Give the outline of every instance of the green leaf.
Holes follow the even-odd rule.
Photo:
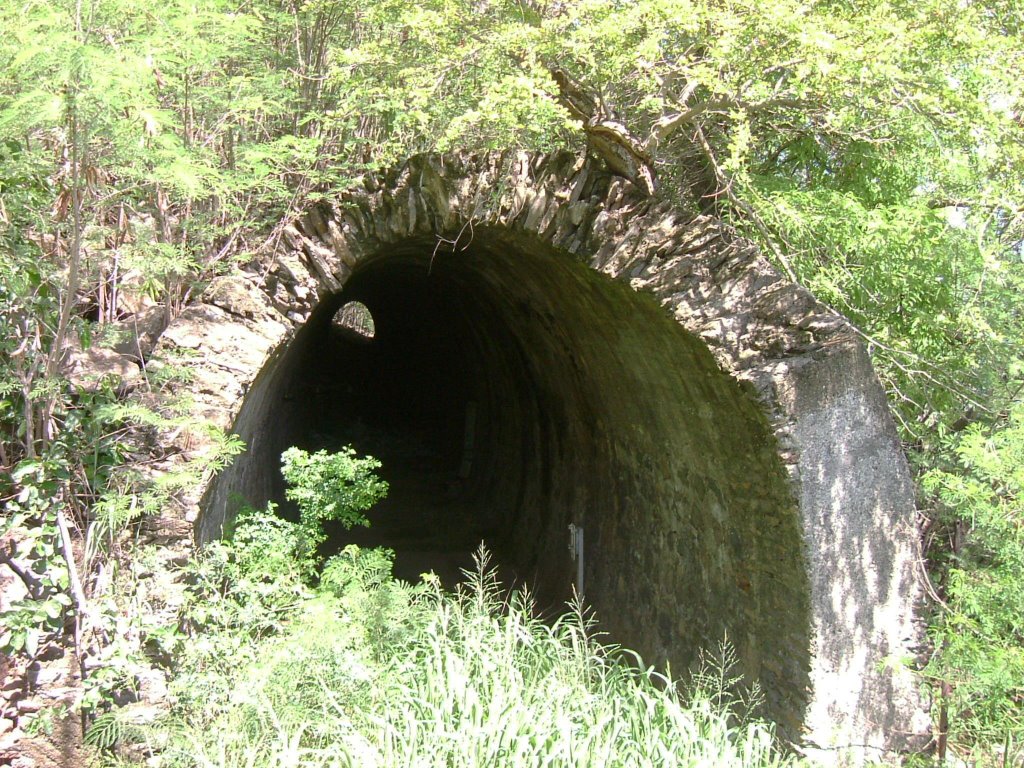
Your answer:
[[[36,656],[41,635],[40,630],[35,627],[30,627],[25,630],[22,643],[25,652],[28,656],[32,657]]]
[[[51,619],[58,619],[63,613],[65,606],[59,601],[55,599],[48,599],[43,605],[44,614]]]
[[[84,737],[85,743],[102,750],[107,750],[112,748],[123,738],[124,728],[116,711],[111,711],[99,715],[88,728]]]

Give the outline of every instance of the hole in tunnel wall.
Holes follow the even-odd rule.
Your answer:
[[[358,301],[348,301],[334,314],[333,323],[338,329],[364,339],[372,339],[375,334],[375,325],[372,314],[364,304]]]
[[[433,240],[413,240],[384,249],[358,266],[340,293],[325,298],[289,346],[268,363],[246,398],[235,429],[250,448],[209,490],[197,531],[200,541],[216,537],[242,496],[257,507],[269,500],[284,504],[278,457],[291,444],[312,450],[347,445],[381,458],[390,497],[370,513],[370,529],[334,533],[334,543],[388,544],[398,551],[398,574],[409,578],[430,567],[455,569],[482,538],[499,557],[505,578],[530,585],[543,604],[556,606],[569,597],[578,572],[569,550],[569,524],[583,527],[585,595],[611,640],[639,651],[648,663],[669,662],[677,674],[728,634],[748,678],[759,681],[767,696],[767,713],[790,735],[797,734],[806,702],[809,637],[808,590],[796,505],[771,429],[752,393],[719,369],[705,346],[668,317],[654,301],[517,232],[479,229],[465,251],[436,254]],[[372,338],[335,321],[340,309],[358,301],[372,318]]]

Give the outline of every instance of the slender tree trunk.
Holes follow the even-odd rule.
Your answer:
[[[45,366],[45,376],[48,381],[53,380],[59,373],[65,357],[68,336],[79,287],[83,224],[83,201],[82,174],[84,148],[73,83],[69,90],[68,121],[70,136],[70,188],[72,219],[71,238],[68,254],[68,276],[61,304],[57,328]],[[49,394],[41,412],[40,437],[43,442],[43,449],[52,439],[52,417],[59,394]]]
[[[938,732],[936,739],[937,758],[940,765],[944,765],[948,751],[948,740],[950,725],[950,704],[954,691],[952,683],[948,680],[943,680],[940,685],[940,702]],[[954,523],[951,541],[951,552],[955,558],[959,556],[962,550],[966,533],[966,524],[962,521],[958,520]],[[949,644],[948,638],[943,644],[943,654]]]
[[[117,306],[119,297],[118,292],[118,282],[120,278],[119,269],[119,259],[120,245],[113,250],[113,262],[110,293],[108,302],[109,322],[114,322],[117,318]]]

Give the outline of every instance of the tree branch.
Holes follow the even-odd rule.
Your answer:
[[[766,245],[770,248],[789,277],[794,283],[801,285],[788,259],[777,245],[774,236],[752,206],[737,196],[733,188],[733,184],[727,173],[718,163],[713,150],[705,135],[703,130],[699,125],[695,125],[695,135],[699,147],[712,168],[719,188],[715,194],[725,194],[730,204],[754,225],[763,237]]]
[[[1024,204],[1019,206],[1004,202],[986,203],[976,200],[961,198],[938,198],[928,201],[927,206],[931,209],[954,208],[960,209],[965,208],[978,208],[986,210],[1003,210],[1013,213],[1024,213]]]
[[[627,126],[616,120],[610,110],[605,108],[600,98],[586,89],[561,67],[547,66],[548,70],[559,89],[558,101],[575,117],[581,121],[591,149],[604,159],[611,171],[627,179],[649,196],[655,193],[655,180],[654,165],[641,140],[630,132]]]
[[[28,571],[25,570],[14,558],[14,545],[13,541],[8,541],[5,549],[0,550],[0,565],[6,565],[25,585],[33,599],[37,599],[42,595],[43,585],[41,581]]]
[[[653,151],[672,134],[685,124],[693,122],[695,118],[705,113],[723,113],[737,109],[755,113],[774,108],[793,108],[806,106],[805,100],[786,98],[769,99],[759,102],[750,102],[742,99],[729,97],[718,97],[686,108],[676,114],[663,116],[654,125],[645,144],[646,151]],[[684,105],[696,87],[691,82],[681,96],[679,103]]]

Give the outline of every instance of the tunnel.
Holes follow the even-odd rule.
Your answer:
[[[714,649],[725,637],[735,647],[748,682],[757,681],[767,694],[766,711],[787,733],[797,734],[806,702],[808,655],[808,588],[796,503],[770,426],[750,389],[722,371],[703,342],[683,329],[650,297],[609,278],[535,237],[497,227],[480,229],[461,247],[439,252],[436,238],[407,238],[363,258],[339,290],[324,295],[292,341],[267,363],[246,397],[235,427],[250,449],[213,483],[204,505],[208,519],[224,519],[242,496],[256,506],[273,499],[287,513],[279,456],[291,444],[315,451],[350,445],[381,460],[390,495],[368,513],[370,527],[331,530],[331,547],[384,545],[396,550],[396,575],[411,580],[431,568],[450,582],[481,540],[496,557],[503,580],[529,587],[542,608],[556,610],[581,586],[609,640],[639,651],[647,662],[685,673],[702,649]],[[582,530],[582,569],[570,546],[570,525]]]
[[[240,505],[274,502],[288,515],[279,456],[290,445],[318,451],[348,445],[380,459],[391,493],[369,512],[370,528],[332,529],[327,555],[350,542],[395,549],[397,576],[413,580],[430,568],[451,584],[480,541],[496,556],[504,583],[529,587],[544,618],[555,615],[579,585],[606,641],[637,651],[647,664],[683,679],[700,654],[728,639],[740,659],[738,672],[765,692],[764,714],[776,722],[782,735],[828,763],[863,764],[927,740],[928,724],[913,671],[893,660],[913,658],[921,641],[915,611],[921,592],[913,483],[888,406],[865,345],[850,323],[772,266],[755,245],[722,222],[646,196],[596,163],[565,152],[536,154],[518,151],[420,155],[325,194],[281,230],[278,246],[212,282],[162,333],[157,349],[190,361],[190,413],[241,438],[247,450],[181,498],[196,546],[223,537]],[[219,449],[213,432],[189,430],[169,436],[177,451],[167,461],[189,462]]]

